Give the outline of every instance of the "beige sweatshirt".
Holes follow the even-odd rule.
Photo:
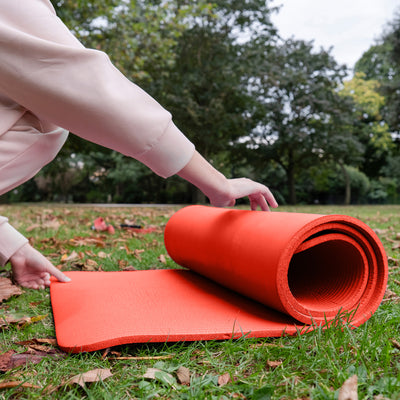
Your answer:
[[[2,145],[2,136],[7,134],[26,113],[33,114],[45,125],[53,125],[72,132],[85,139],[115,150],[142,162],[163,178],[179,172],[190,160],[194,152],[194,146],[173,123],[170,114],[151,97],[121,74],[110,61],[107,55],[99,51],[85,48],[70,32],[56,15],[49,0],[2,0],[0,15],[0,149]],[[6,218],[0,216],[0,264],[4,264],[27,240],[9,225]],[[0,151],[0,195],[11,187],[3,183],[14,179],[17,183],[22,178],[15,176],[15,171],[6,169],[8,160],[2,159],[10,156]],[[39,147],[34,155],[43,159],[43,165],[50,160],[45,150]],[[18,151],[18,137],[15,146]]]

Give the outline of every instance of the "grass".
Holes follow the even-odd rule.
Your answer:
[[[400,206],[375,206],[341,207],[308,206],[304,207],[282,207],[281,211],[352,215],[362,220],[378,231],[389,258],[390,273],[388,286],[393,296],[387,297],[372,318],[354,331],[341,324],[323,330],[319,329],[300,336],[260,339],[243,338],[236,340],[183,343],[130,345],[113,348],[107,354],[103,351],[54,357],[50,353],[37,364],[31,363],[0,373],[0,384],[11,381],[25,382],[38,387],[19,387],[0,390],[0,399],[214,399],[337,399],[339,389],[347,378],[354,374],[358,375],[358,394],[360,399],[400,399],[400,312],[396,297],[400,295],[400,283],[399,250],[396,245],[400,243]],[[111,270],[127,268],[141,269],[178,267],[167,256],[163,243],[162,228],[177,207],[135,208],[109,208],[51,205],[1,205],[0,215],[7,215],[15,227],[31,239],[32,243],[54,263],[65,269],[94,269]],[[32,317],[38,316],[40,321],[20,326],[11,324],[0,332],[0,354],[10,350],[22,353],[29,348],[18,342],[41,338],[54,338],[55,334],[48,291],[25,290],[22,295],[11,298],[0,305],[0,313],[15,314]],[[99,216],[117,227],[123,222],[159,227],[158,231],[144,235],[133,234],[118,228],[114,236],[91,231],[94,219]],[[66,385],[65,381],[74,376],[97,368],[111,370],[112,376],[102,381],[83,385]],[[175,382],[179,367],[188,368],[191,375],[189,386]],[[152,380],[143,377],[148,368],[157,368],[162,371]],[[218,380],[229,373],[229,382],[223,385]],[[10,267],[6,267],[0,275],[7,276]],[[46,346],[54,352],[58,347]],[[92,243],[87,237],[96,238]]]

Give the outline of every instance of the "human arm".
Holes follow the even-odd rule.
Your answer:
[[[258,206],[265,211],[269,210],[269,206],[275,208],[278,204],[269,189],[263,185],[246,178],[228,179],[216,169],[196,151],[187,165],[183,169],[178,172],[179,176],[193,184],[197,187],[209,198],[210,202],[213,206],[222,207],[233,206],[238,198],[249,197],[251,209],[256,210]]]
[[[49,260],[36,250],[31,247],[27,239],[9,224],[6,217],[0,216],[0,265],[3,266],[9,261],[12,267],[14,279],[19,285],[30,288],[43,288],[50,285],[50,275],[55,276],[59,281],[66,282],[70,279],[49,262]]]
[[[20,285],[28,288],[37,289],[43,289],[46,287],[50,286],[50,276],[53,276],[62,282],[68,282],[71,280],[59,270],[45,257],[28,243],[26,243],[10,257],[10,262],[12,266],[14,280]]]
[[[194,151],[194,146],[173,123],[171,114],[140,88],[125,77],[111,62],[106,54],[97,50],[85,48],[71,33],[56,15],[49,0],[34,0],[22,5],[21,1],[6,1],[0,15],[0,51],[2,58],[0,65],[0,93],[15,101],[14,107],[21,106],[35,114],[40,120],[50,122],[67,130],[85,139],[117,151],[142,162],[159,175],[166,178],[175,174],[187,164]],[[0,133],[9,128],[0,118]]]

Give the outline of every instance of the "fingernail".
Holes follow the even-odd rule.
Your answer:
[[[71,278],[67,277],[65,277],[64,280],[64,282],[70,282],[71,280]]]

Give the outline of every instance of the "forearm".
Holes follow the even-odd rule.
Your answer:
[[[207,197],[209,197],[216,193],[225,192],[228,188],[228,181],[226,177],[216,169],[196,151],[195,151],[190,161],[182,170],[178,172],[179,176],[191,183],[201,190]]]
[[[14,254],[28,242],[28,240],[8,223],[8,219],[4,217],[0,216],[0,266],[4,266]]]
[[[196,151],[189,162],[182,170],[178,172],[178,175],[196,186],[208,197],[212,205],[222,207],[233,206],[237,198],[248,197],[250,201],[251,209],[255,211],[258,207],[267,212],[270,206],[274,208],[279,206],[268,187],[262,184],[258,183],[246,178],[228,179],[218,171]]]
[[[189,160],[193,153],[194,147],[172,122],[171,114],[140,88],[126,78],[110,61],[106,54],[96,50],[87,49],[78,42],[52,11],[47,1],[36,0],[23,7],[17,2],[6,1],[0,15],[0,51],[2,58],[0,65],[0,92],[37,115],[40,119],[51,122],[85,139],[115,150],[143,162],[159,175],[167,177],[177,173]]]

